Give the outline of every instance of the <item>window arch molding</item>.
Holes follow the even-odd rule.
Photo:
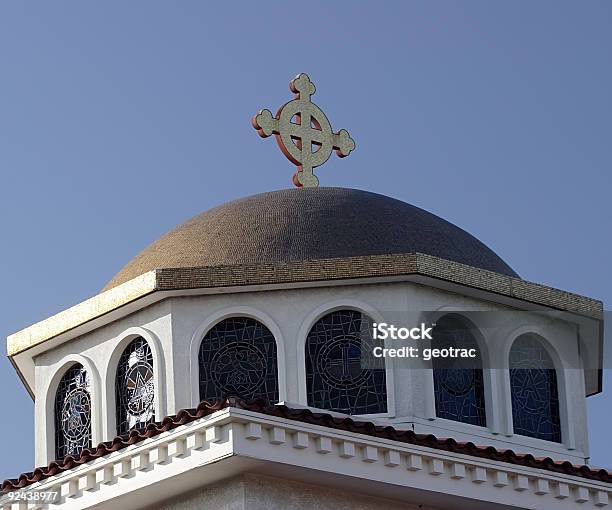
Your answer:
[[[514,329],[508,336],[500,352],[503,357],[504,387],[504,406],[506,410],[505,431],[508,436],[514,436],[512,408],[512,399],[509,362],[512,347],[519,338],[527,335],[535,337],[551,359],[555,370],[559,405],[559,415],[561,431],[561,444],[569,449],[575,448],[574,430],[572,417],[570,415],[570,406],[568,400],[568,394],[565,374],[566,364],[555,347],[547,338],[547,332],[544,327],[529,325],[521,325]],[[527,440],[540,441],[540,439],[521,436]]]
[[[483,365],[487,364],[490,360],[490,354],[487,339],[483,332],[486,328],[478,319],[478,314],[473,317],[469,317],[465,314],[470,312],[464,308],[460,308],[445,306],[434,311],[428,312],[423,312],[418,320],[427,323],[434,323],[445,318],[455,318],[465,323],[473,331],[475,339],[482,353]],[[481,310],[473,310],[479,312]]]
[[[368,316],[376,323],[385,322],[383,315],[375,308],[369,304],[363,301],[351,299],[343,299],[339,300],[335,300],[324,303],[308,313],[303,320],[298,332],[296,346],[297,374],[298,403],[307,407],[308,403],[306,369],[306,357],[305,352],[307,339],[310,332],[314,325],[322,318],[334,312],[345,310],[349,310],[362,313]],[[377,416],[395,416],[394,378],[393,363],[393,358],[385,358],[385,367],[387,398],[387,412]]]
[[[103,440],[101,421],[102,414],[101,409],[101,379],[98,370],[90,358],[77,354],[70,354],[61,359],[57,364],[57,368],[47,386],[44,401],[44,409],[41,417],[42,427],[45,432],[45,452],[46,457],[41,464],[47,464],[55,459],[55,437],[56,433],[55,422],[55,403],[56,395],[61,379],[73,365],[80,364],[86,370],[90,378],[91,388],[90,396],[91,400],[91,446],[94,447]]]
[[[536,336],[546,350],[553,362],[557,371],[562,370],[566,368],[565,364],[557,349],[547,338],[551,334],[545,327],[531,324],[522,324],[517,326],[508,333],[503,342],[503,348],[499,351],[502,361],[502,365],[505,369],[509,368],[509,357],[510,351],[515,341],[520,337],[524,335],[531,335]]]
[[[155,387],[154,404],[156,422],[162,419],[167,415],[165,404],[165,363],[161,343],[156,335],[148,329],[141,327],[130,327],[115,338],[116,342],[106,367],[103,401],[105,406],[105,419],[103,425],[104,437],[109,440],[117,435],[116,398],[116,378],[119,361],[125,349],[134,339],[141,337],[145,339],[150,347],[153,359],[153,378]]]
[[[481,355],[481,363],[486,423],[484,427],[451,420],[452,423],[470,427],[477,426],[482,429],[488,429],[495,433],[499,430],[500,417],[497,408],[494,404],[496,391],[495,380],[490,370],[485,368],[491,366],[491,359],[488,344],[483,333],[483,326],[478,324],[477,316],[473,319],[465,316],[465,309],[458,310],[454,307],[444,306],[433,312],[426,312],[422,314],[421,319],[424,323],[436,323],[445,319],[458,321],[467,327],[477,345]],[[429,388],[426,404],[426,414],[429,419],[445,419],[438,416],[436,412],[435,389],[433,363],[428,361],[428,366],[433,369],[428,371],[427,384]]]
[[[455,318],[465,323],[471,330],[474,334],[475,339],[482,354],[483,366],[487,366],[491,360],[487,339],[485,337],[483,333],[484,328],[482,324],[479,324],[478,317],[476,316],[472,318],[465,316],[466,309],[456,309],[449,307],[443,307],[433,312],[427,312],[422,314],[422,321],[426,323],[433,323],[444,318]]]
[[[252,319],[264,325],[272,334],[275,340],[277,357],[277,375],[279,394],[279,401],[287,401],[286,380],[287,365],[285,356],[284,341],[280,328],[271,316],[256,308],[248,306],[233,306],[220,309],[210,314],[196,328],[191,338],[189,349],[189,366],[190,394],[191,406],[195,407],[200,403],[199,385],[199,351],[201,343],[208,332],[217,325],[227,319],[243,317]]]

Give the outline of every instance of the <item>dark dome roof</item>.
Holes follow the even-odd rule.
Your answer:
[[[424,210],[387,196],[354,189],[319,187],[321,188],[289,189],[264,193],[229,202],[198,215],[172,230],[150,245],[128,263],[106,286],[106,290],[155,268],[212,266],[278,262],[313,259],[420,252],[511,276],[518,276],[502,259],[472,235],[444,220]]]

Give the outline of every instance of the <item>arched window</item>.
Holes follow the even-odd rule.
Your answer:
[[[481,354],[476,339],[465,322],[458,317],[446,316],[438,320],[433,333],[432,347],[441,349],[452,347],[460,349],[474,349],[477,354],[476,358],[449,357],[445,358],[432,358],[436,414],[438,417],[479,426],[486,426],[486,414]]]
[[[123,435],[135,428],[139,430],[155,420],[154,405],[155,388],[154,384],[153,359],[150,347],[146,340],[141,337],[137,337],[129,343],[123,352],[118,363],[115,388],[116,394],[116,405],[117,435]]]
[[[231,317],[216,324],[205,336],[199,348],[199,371],[200,401],[213,401],[233,396],[248,400],[262,399],[271,404],[278,402],[279,396],[277,368],[277,353],[276,342],[273,335],[267,327],[252,318],[244,317]]]
[[[56,460],[60,460],[69,455],[76,457],[86,448],[91,447],[91,406],[90,383],[89,375],[81,364],[75,364],[68,369],[61,379],[55,396],[55,452]]]
[[[552,359],[541,342],[535,335],[528,334],[521,336],[515,340],[510,351],[509,363],[513,422],[514,433],[555,442],[561,442],[561,433],[558,392],[556,371]]]
[[[372,323],[367,316],[357,311],[349,310],[341,310],[329,314],[317,321],[308,334],[305,347],[307,395],[308,405],[323,409],[351,414],[365,414],[382,413],[387,411],[386,374],[378,359],[373,358],[372,351],[377,344],[372,338]]]

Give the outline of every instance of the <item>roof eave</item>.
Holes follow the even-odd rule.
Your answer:
[[[489,300],[567,312],[599,323],[600,338],[598,342],[603,343],[603,305],[601,301],[509,276],[420,253],[397,254],[297,261],[286,263],[156,269],[101,293],[9,336],[7,340],[7,353],[32,395],[33,387],[33,356],[40,352],[43,344],[56,340],[61,343],[150,304],[175,295],[214,292],[240,292],[300,286],[314,286],[410,279],[424,283],[438,281],[453,288],[464,289],[487,294]],[[601,376],[597,374],[597,381],[586,393],[591,394],[601,391]]]

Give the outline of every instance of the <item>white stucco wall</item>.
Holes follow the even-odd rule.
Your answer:
[[[378,498],[307,484],[275,478],[252,475],[246,475],[226,481],[213,487],[202,489],[162,503],[151,510],[283,510],[289,508],[297,510],[311,510],[315,508],[319,510],[413,510],[424,507],[397,502],[384,498]],[[433,506],[426,510],[436,510]]]
[[[376,320],[397,321],[397,312],[437,311],[441,312],[509,310],[500,305],[408,282],[382,284],[351,285],[169,298],[82,336],[69,341],[36,357],[36,465],[47,464],[54,456],[53,400],[57,383],[70,363],[78,361],[92,373],[93,406],[92,421],[93,444],[115,437],[114,378],[116,362],[126,344],[138,334],[150,341],[154,356],[156,392],[156,417],[173,414],[182,408],[195,406],[198,402],[197,350],[201,339],[209,328],[224,318],[239,315],[251,316],[265,324],[275,336],[278,346],[280,400],[306,406],[304,343],[309,329],[320,317],[335,309],[350,308],[362,310]],[[495,366],[502,367],[513,339],[525,332],[536,332],[546,339],[558,369],[564,444],[556,444],[512,434],[508,371],[501,368],[485,371],[487,410],[487,427],[483,428],[436,418],[432,373],[429,369],[399,368],[387,360],[388,414],[375,419],[389,422],[396,426],[477,443],[580,462],[588,455],[584,379],[578,364],[577,336],[574,329],[543,317],[540,323],[521,324],[518,317],[509,317],[510,327],[502,333],[482,329],[482,341]]]

